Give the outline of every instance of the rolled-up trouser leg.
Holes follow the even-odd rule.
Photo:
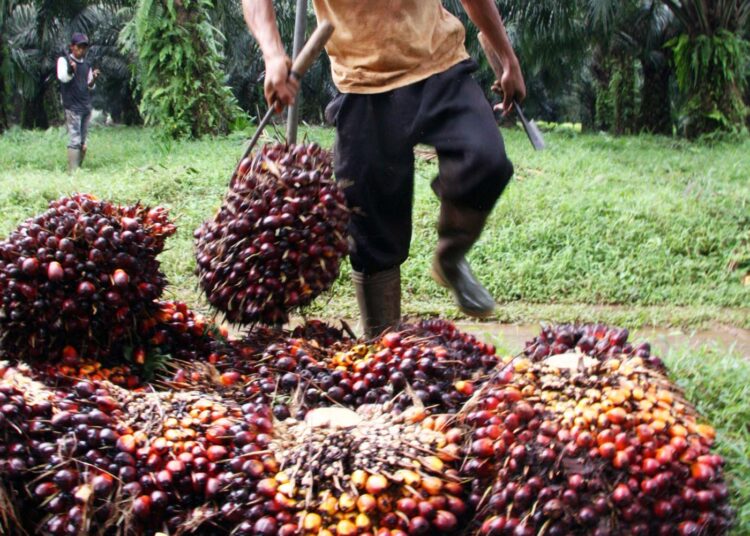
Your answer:
[[[65,110],[66,125],[69,136],[68,148],[80,150],[83,144],[84,129],[83,122],[83,114],[81,114],[71,110]]]

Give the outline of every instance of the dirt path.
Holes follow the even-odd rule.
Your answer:
[[[656,355],[666,355],[670,350],[675,349],[683,350],[687,344],[690,349],[712,344],[723,351],[731,352],[750,360],[750,330],[726,326],[717,326],[711,329],[699,330],[682,330],[674,328],[646,328],[634,331],[630,337],[631,341],[649,341]],[[484,340],[490,340],[502,350],[514,353],[520,351],[523,347],[525,342],[537,336],[540,330],[539,325],[518,325],[483,323],[457,322],[458,327],[475,334]]]

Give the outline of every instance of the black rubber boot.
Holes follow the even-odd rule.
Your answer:
[[[465,314],[472,317],[483,318],[489,317],[494,313],[495,301],[490,294],[476,278],[465,258],[466,254],[479,237],[481,233],[489,213],[456,206],[448,201],[442,201],[438,225],[438,243],[432,267],[432,276],[440,284],[450,289],[460,310]]]
[[[354,285],[361,318],[361,322],[364,334],[368,338],[373,338],[381,334],[388,328],[398,324],[401,316],[400,309],[401,290],[400,285],[400,268],[396,267],[385,271],[369,274],[352,271],[352,280]]]

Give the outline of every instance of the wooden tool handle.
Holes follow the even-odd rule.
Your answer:
[[[318,26],[309,39],[294,61],[290,74],[300,80],[320,53],[330,38],[334,31],[334,26],[328,21],[322,21]]]
[[[487,59],[498,81],[501,80],[504,70],[499,58],[493,49],[489,41],[484,34],[480,32],[478,38]]]

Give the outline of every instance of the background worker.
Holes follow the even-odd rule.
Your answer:
[[[61,84],[62,101],[65,112],[66,124],[70,138],[68,146],[68,168],[70,172],[80,167],[85,157],[87,147],[86,143],[92,108],[90,91],[94,86],[99,73],[99,69],[93,69],[86,57],[89,47],[89,41],[87,35],[80,33],[73,33],[68,54],[59,58],[57,64],[57,77]]]
[[[351,253],[352,275],[365,334],[373,336],[400,320],[400,265],[407,259],[411,242],[415,144],[434,145],[439,159],[439,173],[432,185],[441,202],[436,253],[433,263],[433,277],[451,290],[461,311],[473,317],[487,317],[494,312],[495,300],[475,277],[464,257],[477,240],[491,211],[513,173],[490,104],[470,74],[476,67],[464,48],[465,30],[459,20],[449,13],[438,0],[313,0],[318,20],[330,20],[336,29],[326,48],[331,60],[333,79],[341,94],[330,105],[327,114],[336,127],[335,174],[345,187],[349,207],[356,208],[350,230],[355,244]],[[269,103],[292,104],[299,85],[287,75],[291,63],[281,41],[271,0],[242,0],[245,18],[262,51],[266,65],[265,96]],[[513,100],[523,101],[526,90],[521,70],[493,0],[461,0],[467,14],[488,39],[504,65],[504,75],[499,82],[504,94],[504,110],[510,112]]]

